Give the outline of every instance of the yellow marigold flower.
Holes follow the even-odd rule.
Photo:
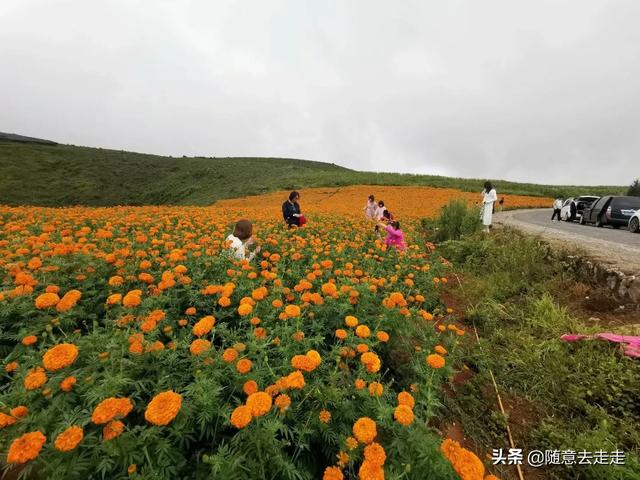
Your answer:
[[[438,369],[443,368],[445,365],[445,360],[441,355],[437,354],[431,354],[427,356],[426,361],[431,368]]]
[[[103,429],[103,438],[105,441],[109,441],[119,436],[123,432],[124,428],[124,423],[119,420],[113,420],[108,422]]]
[[[394,418],[402,425],[409,426],[414,420],[414,415],[412,409],[406,405],[398,405],[394,411]]]
[[[98,404],[94,410],[92,417],[92,422],[99,425],[104,424],[116,418],[124,418],[130,413],[133,408],[133,404],[129,398],[123,398],[109,397]]]
[[[386,454],[384,448],[379,444],[374,442],[364,447],[364,456],[365,460],[376,466],[381,466],[385,464],[386,458]]]
[[[177,415],[180,410],[182,403],[182,396],[170,390],[157,394],[148,405],[145,411],[145,419],[152,424],[161,426],[169,424]]]
[[[343,480],[344,478],[343,474],[339,467],[331,466],[325,469],[322,480]]]
[[[62,452],[67,452],[75,449],[80,442],[84,438],[84,433],[82,428],[78,426],[71,426],[57,436],[55,440],[54,445],[56,449]]]
[[[12,464],[23,464],[38,457],[39,453],[46,441],[46,437],[39,431],[26,433],[14,440],[10,445],[7,457],[7,463]]]
[[[369,385],[368,389],[371,396],[378,397],[382,396],[383,394],[384,389],[382,384],[378,382],[371,382]]]
[[[211,342],[207,340],[203,339],[196,339],[191,343],[190,348],[191,355],[198,356],[205,352],[211,348]]]
[[[76,345],[68,343],[62,343],[51,348],[43,355],[43,364],[46,370],[53,371],[59,370],[67,367],[74,363],[78,355],[78,349]]]
[[[47,379],[46,375],[44,371],[41,367],[36,367],[35,369],[30,371],[27,375],[24,380],[24,387],[28,390],[32,390],[36,389],[40,387],[46,383]]]
[[[267,413],[271,408],[273,402],[272,397],[268,394],[264,392],[257,392],[248,396],[246,401],[246,405],[251,409],[252,416],[256,417],[261,416]]]
[[[412,395],[405,391],[403,391],[397,394],[398,405],[405,405],[409,407],[409,408],[413,408],[415,405],[415,401]]]
[[[319,420],[323,423],[327,424],[330,422],[331,418],[331,414],[330,412],[326,410],[322,410],[319,414]]]
[[[236,365],[236,369],[239,373],[244,374],[248,373],[251,369],[252,368],[252,364],[251,360],[244,358],[238,361]]]
[[[36,308],[41,309],[47,309],[56,306],[59,301],[60,303],[60,297],[56,293],[48,292],[40,295],[36,298],[35,303]]]
[[[199,337],[203,336],[207,334],[211,331],[215,324],[215,318],[212,316],[206,316],[202,318],[193,326],[192,331],[194,335]]]
[[[354,423],[353,428],[353,433],[355,437],[359,442],[368,444],[372,442],[375,438],[377,434],[376,423],[371,419],[367,417],[361,417]]]
[[[251,422],[252,418],[251,408],[244,405],[242,405],[235,408],[231,415],[230,421],[233,426],[239,429],[243,428]]]

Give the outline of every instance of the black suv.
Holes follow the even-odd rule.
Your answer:
[[[624,196],[604,196],[592,204],[590,208],[585,209],[580,219],[580,224],[585,224],[592,223],[599,227],[606,225],[610,225],[614,228],[628,225],[629,220],[636,210],[640,209],[640,197]]]

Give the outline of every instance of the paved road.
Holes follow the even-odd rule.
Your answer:
[[[537,234],[553,242],[559,242],[580,248],[604,263],[612,264],[624,272],[636,274],[640,271],[640,233],[633,234],[624,228],[616,229],[609,227],[598,228],[594,226],[565,222],[550,221],[552,209],[533,209],[501,212],[495,215],[495,223],[513,226],[529,233]]]

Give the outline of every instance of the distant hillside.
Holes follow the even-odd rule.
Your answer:
[[[31,137],[24,136],[12,133],[0,132],[0,141],[7,141],[23,143],[32,143],[50,145],[57,145],[57,142]]]
[[[381,185],[421,185],[458,188],[468,191],[481,191],[483,180],[407,174],[358,172],[332,164],[304,160],[269,158],[238,158],[168,157],[121,151],[65,145],[44,145],[32,143],[19,143],[0,140],[0,204],[58,206],[83,204],[95,206],[161,204],[207,205],[217,200],[278,190],[300,189],[306,187],[337,186],[362,184]],[[505,193],[553,197],[559,195],[622,193],[627,187],[560,187],[510,182],[495,180],[499,193]]]

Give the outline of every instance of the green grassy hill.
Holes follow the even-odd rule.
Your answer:
[[[219,199],[284,189],[361,184],[382,185],[419,185],[458,188],[469,191],[481,191],[483,180],[407,174],[359,172],[332,164],[302,160],[273,158],[239,158],[169,157],[112,150],[64,145],[44,145],[0,140],[0,204],[57,206],[82,204],[96,206],[158,204],[208,205]],[[581,187],[575,186],[547,186],[494,180],[500,193],[544,196],[619,193],[626,191],[626,187],[618,186]]]

